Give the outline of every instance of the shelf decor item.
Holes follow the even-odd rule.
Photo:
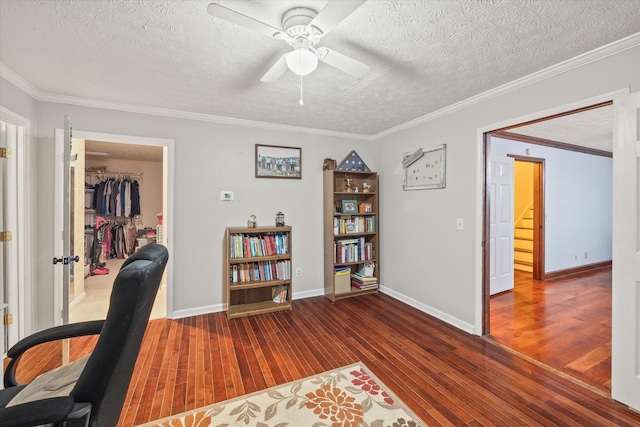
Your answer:
[[[285,226],[285,222],[284,215],[282,212],[278,212],[276,215],[275,221],[275,225],[279,227]]]
[[[301,148],[255,144],[255,178],[274,178],[301,179]]]
[[[257,219],[255,215],[250,215],[248,220],[247,223],[247,227],[252,228],[256,228],[257,226]]]
[[[355,150],[353,150],[348,154],[338,166],[338,170],[347,171],[371,171]]]
[[[342,200],[342,213],[347,214],[353,213],[357,213],[358,211],[357,204],[357,200]]]

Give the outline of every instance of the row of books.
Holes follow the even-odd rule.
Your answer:
[[[287,295],[288,287],[285,285],[278,285],[280,286],[273,287],[272,290],[272,298],[273,302],[281,304],[287,301]]]
[[[371,260],[375,258],[375,249],[373,244],[365,241],[364,237],[353,239],[345,239],[334,241],[334,263],[356,262],[360,261]]]
[[[230,282],[235,283],[278,280],[291,280],[291,260],[279,260],[277,261],[264,261],[240,264],[235,264],[231,266],[230,277]]]
[[[334,234],[360,233],[369,232],[376,232],[376,220],[375,216],[359,216],[361,217],[344,218],[334,217]]]
[[[229,240],[229,250],[230,258],[243,258],[285,254],[289,253],[289,233],[272,233],[270,234],[253,235],[239,234],[231,234]]]
[[[351,285],[358,288],[362,290],[374,289],[378,288],[378,282],[377,277],[367,277],[360,274],[356,272],[351,274]]]

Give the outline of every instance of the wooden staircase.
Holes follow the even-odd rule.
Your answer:
[[[533,272],[533,225],[534,211],[531,207],[518,222],[515,226],[514,235],[514,269],[529,272]]]

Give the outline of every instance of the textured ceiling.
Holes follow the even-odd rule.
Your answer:
[[[360,80],[323,63],[303,81],[304,106],[298,105],[300,80],[289,71],[274,83],[260,83],[260,78],[289,47],[284,43],[211,16],[205,11],[210,1],[84,0],[0,0],[0,62],[42,93],[91,99],[371,136],[640,31],[640,0],[516,0],[434,1],[368,0],[321,40],[321,44],[369,65],[372,71]],[[326,1],[298,1],[222,0],[220,4],[279,28],[281,14],[293,6],[307,6],[320,11]]]

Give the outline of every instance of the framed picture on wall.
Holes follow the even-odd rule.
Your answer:
[[[446,144],[442,144],[431,148],[422,150],[422,155],[410,164],[404,167],[403,190],[434,189],[438,189],[445,188],[446,184],[445,175],[446,177]],[[414,153],[404,153],[403,160],[411,157]]]
[[[301,148],[255,144],[255,178],[278,178],[301,179]]]

